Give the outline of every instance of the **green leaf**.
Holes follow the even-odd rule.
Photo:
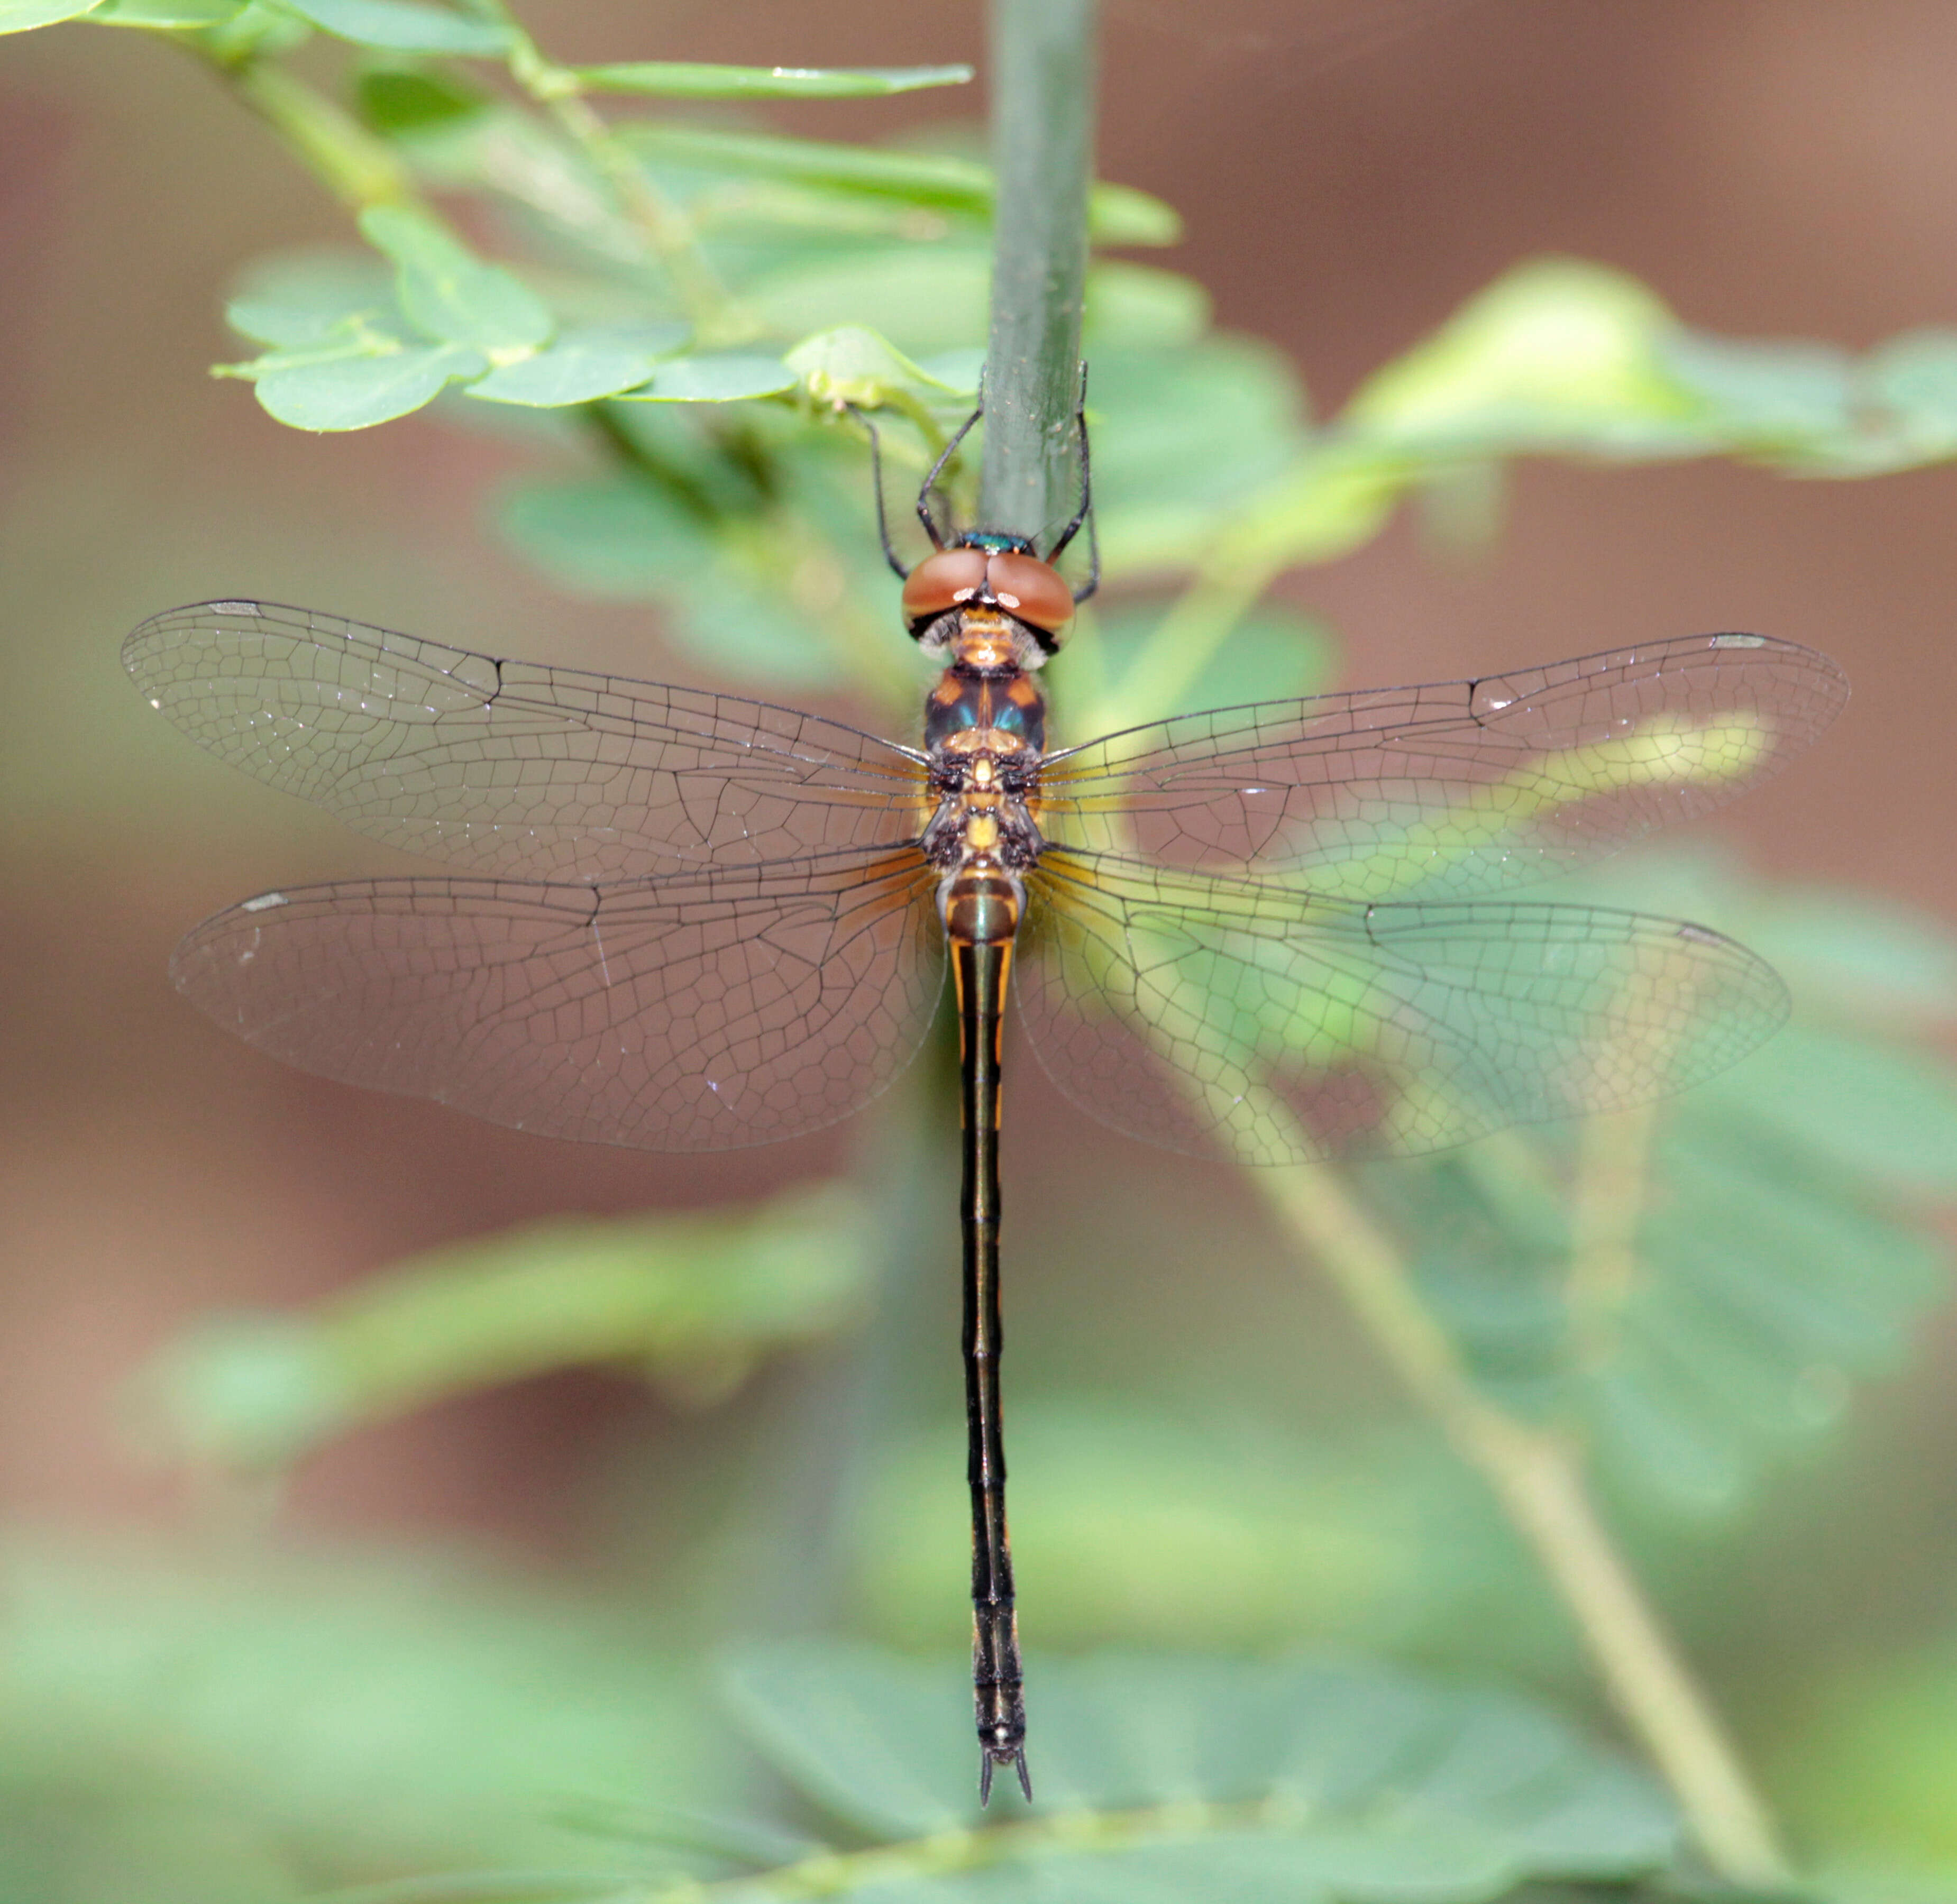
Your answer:
[[[362,122],[373,130],[390,136],[414,136],[455,127],[493,109],[491,100],[444,71],[416,68],[375,67],[356,75],[356,99]]]
[[[413,324],[428,337],[489,352],[520,349],[542,344],[554,327],[549,308],[508,270],[480,261],[433,217],[404,207],[384,205],[368,207],[359,219],[362,233],[398,267],[397,294],[402,310]]]
[[[1946,1197],[1957,1191],[1957,1083],[1948,1066],[1920,1048],[1894,1048],[1794,1025],[1785,1029],[1740,1067],[1702,1088],[1709,1096],[1744,1109],[1761,1124],[1816,1159],[1871,1182]]]
[[[1927,915],[1876,900],[1868,894],[1795,890],[1782,893],[1768,916],[1748,927],[1748,941],[1796,985],[1815,988],[1818,1004],[1839,1011],[1843,1006],[1861,1014],[1930,1018],[1957,1017],[1957,950],[1946,928]]]
[[[1336,644],[1323,621],[1273,606],[1243,618],[1203,669],[1200,698],[1203,707],[1227,707],[1263,700],[1323,691],[1332,675],[1337,656]],[[1128,668],[1162,618],[1163,607],[1126,606],[1102,611],[1098,632],[1106,644],[1106,691],[1122,697]],[[1168,709],[1165,716],[1183,710]]]
[[[272,359],[255,380],[258,400],[271,416],[294,428],[322,432],[364,429],[410,413],[427,404],[450,381],[479,375],[488,365],[480,353],[458,345],[445,344],[282,366]]]
[[[1521,266],[1470,300],[1431,337],[1371,377],[1351,400],[1342,419],[1350,429],[1371,438],[1419,445],[1425,452],[1486,454],[1555,448],[1640,454],[1696,453],[1708,446],[1697,404],[1667,367],[1661,348],[1676,334],[1676,320],[1652,292],[1624,274],[1576,261],[1548,260]]]
[[[918,366],[922,375],[931,383],[960,396],[975,396],[982,378],[985,354],[983,346],[972,346],[964,349],[932,354],[922,359]]]
[[[1636,1305],[1646,1330],[1678,1343],[1693,1338],[1750,1344],[1769,1365],[1776,1387],[1757,1424],[1734,1424],[1750,1444],[1788,1437],[1833,1425],[1848,1399],[1850,1376],[1883,1372],[1899,1362],[1907,1346],[1908,1324],[1941,1292],[1941,1267],[1935,1245],[1924,1236],[1834,1200],[1800,1195],[1778,1176],[1748,1181],[1729,1169],[1712,1171],[1696,1183],[1687,1165],[1668,1154],[1665,1188],[1677,1187],[1677,1203],[1648,1225],[1646,1245],[1651,1275]],[[1712,1406],[1729,1409],[1735,1395],[1727,1370],[1715,1370],[1701,1384],[1717,1391]],[[1759,1234],[1749,1236],[1740,1226],[1749,1210],[1762,1215]],[[1731,1191],[1730,1211],[1715,1200],[1720,1191]]]
[[[368,253],[334,249],[278,255],[255,261],[245,270],[225,312],[230,327],[254,340],[288,349],[315,346],[348,334],[349,326],[363,321],[376,321],[378,329],[399,318],[390,273]]]
[[[1905,334],[1886,343],[1867,359],[1863,375],[1867,394],[1895,413],[1899,429],[1917,452],[1925,457],[1957,453],[1957,331],[1927,329]]]
[[[1224,550],[1233,562],[1271,568],[1328,562],[1371,541],[1385,525],[1412,479],[1412,468],[1402,454],[1358,441],[1321,439],[1260,494],[1249,499],[1221,529],[1216,547],[1206,552],[1212,561]]]
[[[1208,293],[1194,279],[1154,267],[1116,260],[1091,265],[1087,279],[1083,323],[1084,343],[1103,349],[1114,346],[1149,349],[1193,344],[1208,327],[1212,311]]]
[[[758,274],[744,288],[744,302],[774,335],[798,338],[867,324],[913,360],[932,353],[985,345],[988,302],[990,252],[976,245],[947,242],[922,252],[884,248],[820,256]]]
[[[1794,1904],[1949,1904],[1957,1894],[1957,1853],[1934,1869],[1930,1864],[1873,1858],[1866,1861],[1825,1860],[1813,1872],[1813,1891],[1790,1901]]]
[[[938,400],[943,393],[971,391],[972,383],[947,382],[912,360],[875,331],[854,325],[840,327],[804,340],[786,354],[784,362],[803,381],[813,398],[823,403],[849,403],[866,408],[880,407],[900,393],[926,403]]]
[[[1784,451],[1854,435],[1858,396],[1854,365],[1846,353],[1825,345],[1758,341],[1740,342],[1681,331],[1661,340],[1658,353],[1666,370],[1702,402],[1705,418],[1718,435],[1735,441]]]
[[[623,128],[624,136],[647,159],[709,172],[754,176],[886,199],[978,220],[990,219],[994,191],[992,172],[984,163],[953,154],[732,133],[681,125],[641,124]],[[1097,182],[1089,193],[1089,236],[1093,243],[1108,246],[1162,245],[1179,242],[1182,226],[1177,214],[1162,202],[1133,188]]]
[[[8,1670],[0,1702],[10,1741],[0,1766],[0,1860],[43,1814],[52,1793],[92,1795],[109,1820],[160,1807],[226,1821],[232,1839],[259,1832],[305,1869],[303,1882],[270,1898],[302,1897],[385,1870],[504,1863],[590,1872],[618,1864],[617,1851],[554,1823],[551,1814],[566,1793],[653,1791],[675,1805],[713,1802],[721,1755],[685,1698],[686,1663],[651,1639],[642,1605],[624,1610],[499,1572],[484,1553],[449,1558],[427,1546],[409,1557],[319,1548],[282,1560],[265,1548],[193,1554],[142,1541],[36,1542],[11,1538],[0,1551],[0,1587],[8,1608]],[[165,1902],[211,1899],[207,1880],[172,1893],[151,1887],[147,1871],[120,1870],[129,1852],[99,1831],[89,1879],[68,1896]]]
[[[93,11],[102,0],[0,0],[0,34],[29,30],[80,17]]]
[[[242,13],[248,0],[106,0],[90,16],[93,24],[156,30],[193,30],[223,25]]]
[[[775,334],[797,337],[867,324],[913,360],[944,351],[983,346],[986,334],[991,265],[990,251],[975,245],[948,241],[925,252],[886,247],[818,257],[760,274],[745,289],[744,300]],[[1209,319],[1207,295],[1192,280],[1146,267],[1118,261],[1097,264],[1089,270],[1085,321],[1089,339],[1098,351],[1117,346],[1146,349],[1188,343],[1200,334]]]
[[[1290,364],[1278,351],[1246,339],[1212,336],[1178,349],[1098,349],[1089,367],[1095,500],[1104,566],[1111,574],[1159,574],[1209,555],[1223,523],[1298,459],[1304,450],[1304,397]]]
[[[1785,909],[1795,947],[1806,937],[1816,954],[1807,989],[1835,1022],[1795,1023],[1735,1068],[1665,1108],[1649,1141],[1607,1120],[1577,1145],[1554,1131],[1504,1139],[1568,1196],[1583,1171],[1627,1166],[1646,1180],[1641,1213],[1619,1238],[1601,1244],[1532,1223],[1490,1195],[1486,1179],[1452,1159],[1393,1173],[1394,1220],[1417,1238],[1421,1291],[1485,1382],[1513,1406],[1586,1436],[1613,1481],[1661,1508],[1706,1518],[1739,1508],[1769,1465],[1840,1425],[1859,1380],[1898,1365],[1925,1310],[1947,1291],[1946,1249],[1921,1217],[1885,1208],[1896,1191],[1944,1195],[1957,1162],[1957,1077],[1917,1038],[1897,1039],[1899,997],[1864,982],[1886,921],[1855,922],[1812,893],[1790,902],[1752,893],[1740,869],[1718,859],[1673,853],[1617,862],[1563,896],[1667,914],[1707,916],[1774,949],[1774,919]],[[1936,979],[1953,949],[1916,921],[1917,938],[1900,956],[1905,975]],[[1924,998],[1941,1014],[1943,993],[1931,983]]]
[[[561,587],[602,599],[658,601],[670,611],[669,634],[709,666],[738,677],[811,688],[833,678],[830,659],[822,642],[810,640],[810,621],[783,583],[741,564],[697,516],[645,480],[620,477],[523,485],[505,498],[500,515],[504,533],[514,546]]]
[[[1040,1631],[1047,1644],[1064,1649],[1114,1644],[1262,1652],[1304,1640],[1396,1649],[1472,1647],[1477,1658],[1520,1658],[1537,1669],[1563,1644],[1565,1630],[1490,1506],[1440,1450],[1414,1435],[1344,1436],[1336,1450],[1275,1422],[1093,1393],[1016,1399],[1013,1423],[1013,1530],[1027,1553],[1040,1555]],[[960,1472],[965,1423],[949,1415],[886,1451],[865,1501],[856,1545],[857,1606],[867,1628],[919,1651],[958,1644],[968,1571],[966,1504],[946,1478]],[[1138,1551],[1156,1557],[1146,1570],[1133,1566]]]
[[[1791,1794],[1812,1841],[1848,1846],[1944,1871],[1946,1888],[1924,1890],[1924,1904],[1946,1904],[1956,1893],[1948,1874],[1957,1871],[1957,1815],[1949,1799],[1957,1783],[1957,1739],[1949,1716],[1957,1707],[1957,1643],[1947,1611],[1927,1635],[1898,1634],[1879,1655],[1838,1675],[1832,1684],[1812,1688],[1794,1712],[1796,1724],[1784,1732],[1775,1786]],[[1899,1886],[1892,1894],[1897,1904],[1911,1894]],[[1883,1893],[1871,1886],[1870,1904]]]
[[[716,559],[714,546],[701,519],[650,483],[620,476],[572,481],[526,483],[507,494],[499,511],[500,527],[514,546],[558,584],[577,593],[628,600],[659,596],[681,586],[689,572]]]
[[[575,68],[576,76],[586,90],[682,98],[727,99],[786,97],[821,98],[878,96],[969,83],[974,76],[974,69],[965,65],[886,69],[828,69],[767,68],[680,62],[631,62]]]
[[[411,0],[283,0],[283,4],[327,33],[364,46],[400,52],[501,57],[511,44],[509,30],[500,25]]]
[[[1743,1497],[1747,1468],[1721,1425],[1704,1419],[1700,1396],[1660,1365],[1620,1358],[1595,1371],[1585,1388],[1586,1417],[1597,1441],[1600,1459],[1612,1472],[1633,1475],[1645,1498],[1686,1517],[1708,1519],[1730,1513]]]
[[[634,402],[723,403],[776,395],[795,387],[797,376],[781,359],[748,353],[683,356],[659,364],[648,386],[621,394],[621,400]]]
[[[467,395],[492,401],[536,406],[559,406],[582,403],[629,391],[651,378],[659,356],[684,343],[685,327],[676,324],[668,327],[591,327],[562,331],[550,345],[533,356],[500,366],[467,388]]]
[[[1030,1662],[1039,1710],[1036,1777],[1054,1825],[969,1840],[975,1870],[1006,1860],[1058,1896],[1154,1896],[1156,1880],[1175,1885],[1164,1896],[1338,1896],[1433,1903],[1489,1898],[1534,1877],[1624,1878],[1661,1864],[1677,1839],[1666,1804],[1646,1781],[1527,1703],[1497,1694],[1435,1688],[1380,1668],[1301,1661],[1256,1663],[1140,1654]],[[953,1842],[981,1816],[970,1789],[969,1691],[949,1665],[924,1666],[862,1647],[786,1646],[745,1653],[729,1664],[729,1698],[738,1720],[778,1770],[817,1805],[874,1837]],[[1214,1853],[1222,1889],[1200,1880],[1205,1847]],[[947,1900],[982,1892],[953,1882],[937,1893]]]
[[[732,1211],[624,1222],[564,1219],[411,1258],[307,1315],[236,1318],[204,1324],[169,1350],[150,1378],[182,1444],[201,1456],[250,1465],[282,1465],[330,1437],[453,1395],[583,1362],[627,1362],[683,1384],[729,1387],[761,1353],[828,1332],[865,1281],[863,1213],[846,1192],[825,1187]]]

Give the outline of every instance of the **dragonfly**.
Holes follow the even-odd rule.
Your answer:
[[[928,479],[918,505],[932,552],[902,577],[904,625],[937,673],[914,744],[757,700],[500,658],[257,600],[216,600],[157,615],[128,637],[124,660],[149,703],[211,752],[378,840],[448,864],[444,876],[359,879],[263,893],[196,926],[173,955],[175,985],[220,1024],[267,1054],[329,1079],[427,1098],[528,1132],[672,1153],[792,1139],[849,1116],[884,1091],[919,1049],[950,977],[960,1045],[963,1335],[972,1532],[973,1677],[982,1803],[1008,1767],[1031,1800],[1001,1412],[1000,1171],[1002,1025],[1009,993],[1037,1062],[1078,1109],[1140,1140],[1261,1165],[1432,1151],[1503,1127],[1610,1111],[1681,1090],[1735,1061],[1778,1026],[1788,1001],[1769,966],[1704,926],[1617,910],[1490,897],[1709,810],[1809,744],[1846,700],[1840,669],[1804,647],[1749,633],[1668,638],[1475,679],[1226,707],[1052,747],[1039,681],[1083,599],[1055,565],[1087,511],[1083,424],[1082,510],[1042,552],[1029,539],[939,527]]]

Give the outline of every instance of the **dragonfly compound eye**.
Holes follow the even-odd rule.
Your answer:
[[[1042,645],[1056,650],[1074,613],[1075,605],[1071,588],[1054,568],[1030,554],[1004,550],[991,555],[987,575],[991,596],[1017,620],[1051,639]]]
[[[906,625],[915,633],[921,625],[954,609],[973,602],[983,593],[987,577],[988,557],[985,551],[972,547],[940,550],[922,561],[906,578],[902,595],[902,610]]]

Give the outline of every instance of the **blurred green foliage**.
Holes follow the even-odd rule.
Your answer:
[[[726,1213],[622,1222],[563,1220],[410,1259],[311,1316],[213,1318],[179,1342],[154,1373],[155,1400],[186,1453],[236,1468],[280,1468],[330,1437],[460,1393],[579,1362],[622,1364],[691,1397],[732,1393],[761,1355],[833,1332],[858,1307],[868,1279],[868,1213],[855,1194],[837,1184]]]
[[[664,1602],[642,1618],[449,1566],[16,1545],[6,1558],[0,1893],[22,1902],[267,1899],[443,1865],[492,1872],[378,1896],[963,1899],[1627,1899],[1674,1882],[1677,1822],[1645,1780],[1522,1701],[1363,1664],[1190,1658],[1325,1637],[1401,1653],[1504,1658],[1554,1677],[1573,1643],[1513,1539],[1431,1446],[1364,1428],[1329,1439],[1245,1414],[1178,1420],[1149,1398],[1070,1390],[1016,1410],[1016,1505],[1052,1638],[1124,1653],[1035,1665],[1042,1799],[1033,1822],[975,1832],[948,1632],[960,1621],[953,1421],[858,1434],[851,1570],[865,1631],[932,1647],[932,1665],[816,1640],[742,1656],[716,1705],[694,1662],[712,1613]],[[985,343],[991,176],[954,140],[855,146],[777,136],[734,112],[595,115],[587,94],[691,101],[875,95],[961,81],[963,68],[815,72],[646,62],[555,66],[501,6],[327,0],[0,0],[0,33],[76,18],[166,34],[199,57],[355,208],[346,247],[258,260],[239,274],[226,315],[258,354],[226,367],[278,422],[311,431],[371,428],[439,402],[455,424],[520,423],[539,467],[497,500],[497,533],[561,589],[656,604],[675,646],[722,677],[798,691],[842,680],[906,718],[915,699],[877,549],[858,411],[877,415],[894,486],[912,484],[971,406]],[[1706,1536],[1734,1525],[1768,1475],[1838,1430],[1858,1383],[1895,1368],[1947,1283],[1936,1213],[1957,1193],[1957,1077],[1929,1039],[1957,1016],[1957,947],[1946,932],[1838,893],[1757,889],[1730,865],[1676,854],[1624,862],[1586,882],[1586,899],[1718,919],[1778,963],[1797,995],[1795,1024],[1726,1078],[1658,1111],[1362,1172],[1360,1188],[1481,1392],[1517,1419],[1563,1431],[1614,1494]],[[1867,353],[1699,336],[1621,273],[1571,259],[1523,264],[1364,384],[1338,415],[1314,417],[1293,367],[1257,341],[1215,332],[1199,286],[1129,260],[1098,263],[1086,310],[1099,529],[1110,599],[1055,673],[1071,728],[1309,690],[1334,672],[1329,631],[1257,599],[1273,577],[1361,547],[1411,501],[1457,542],[1494,533],[1506,470],[1525,455],[1623,464],[1718,455],[1803,476],[1868,476],[1957,457],[1957,330],[1919,330]],[[145,1389],[149,1435],[205,1463],[275,1473],[328,1439],[435,1400],[574,1362],[630,1366],[697,1399],[731,1393],[762,1359],[858,1324],[900,1210],[829,1188],[741,1212],[545,1226],[400,1265],[308,1314],[210,1320],[160,1356]],[[1799,1773],[1842,1839],[1952,1867],[1952,1672],[1943,1652],[1831,1694]],[[1104,247],[1171,243],[1175,214],[1140,192],[1102,185],[1091,217]],[[353,46],[337,93],[315,90],[284,63],[317,32]],[[1914,1878],[1831,1880],[1838,1899],[1903,1897]]]

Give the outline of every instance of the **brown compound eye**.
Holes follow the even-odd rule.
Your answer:
[[[978,549],[963,548],[939,551],[928,557],[907,577],[902,593],[902,611],[907,625],[931,618],[975,598],[983,590],[987,574],[987,553]]]
[[[988,577],[991,595],[1011,615],[1034,629],[1057,639],[1073,617],[1075,606],[1070,587],[1054,568],[1029,554],[1001,551],[991,555]]]

